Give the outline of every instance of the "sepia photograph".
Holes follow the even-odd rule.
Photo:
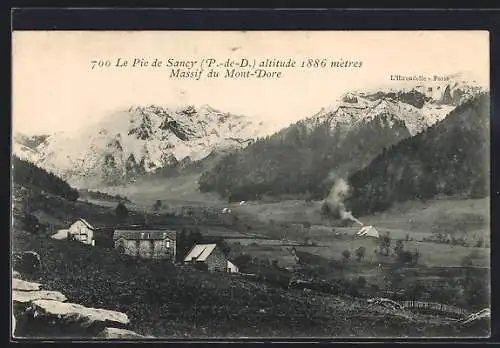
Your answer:
[[[283,339],[304,338],[488,338],[490,333],[490,43],[488,30],[326,31],[12,31],[11,256],[11,337],[15,340]]]

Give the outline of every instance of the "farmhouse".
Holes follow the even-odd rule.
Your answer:
[[[77,240],[85,244],[95,245],[94,237],[95,227],[91,225],[83,218],[80,218],[70,226],[67,233],[69,239]]]
[[[356,236],[367,236],[372,237],[379,238],[379,233],[377,229],[373,226],[363,226],[356,234]]]
[[[231,273],[238,273],[239,271],[238,267],[228,260],[220,248],[215,244],[195,244],[184,259],[184,263],[191,263],[199,266],[203,265],[205,267],[210,271],[223,271]]]
[[[125,254],[143,258],[162,259],[175,260],[176,250],[176,232],[169,230],[161,230],[143,229],[139,230],[127,229],[116,229],[113,236],[115,249]]]

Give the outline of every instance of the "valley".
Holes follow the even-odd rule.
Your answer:
[[[195,271],[152,260],[134,259],[106,248],[86,246],[76,242],[50,239],[48,235],[34,235],[15,227],[13,231],[13,246],[16,251],[33,250],[40,254],[45,266],[43,281],[51,290],[64,291],[70,300],[90,306],[122,311],[131,318],[131,328],[140,334],[161,337],[259,337],[278,335],[294,337],[384,337],[405,335],[410,337],[452,335],[457,337],[486,334],[486,327],[462,328],[446,315],[427,315],[417,311],[393,312],[377,307],[367,308],[366,300],[375,297],[387,297],[397,300],[416,299],[454,305],[474,312],[481,308],[467,303],[460,295],[460,285],[467,272],[481,279],[489,270],[489,248],[441,244],[432,242],[408,241],[403,244],[406,250],[417,248],[421,255],[416,265],[402,265],[395,261],[395,257],[378,255],[376,251],[380,246],[380,241],[373,238],[353,238],[359,227],[335,227],[336,235],[318,225],[311,225],[308,241],[292,230],[285,240],[277,237],[276,225],[284,220],[276,219],[274,223],[264,223],[253,214],[257,204],[230,207],[242,219],[237,223],[225,221],[220,214],[207,214],[211,217],[198,223],[190,215],[152,214],[147,218],[152,223],[175,229],[195,224],[205,238],[221,237],[229,244],[231,257],[245,273],[253,273],[259,278]],[[114,204],[107,207],[81,202],[54,204],[54,197],[39,198],[36,211],[37,217],[48,205],[56,207],[61,220],[59,227],[67,227],[62,217],[84,216],[95,224],[108,225],[114,221]],[[382,217],[361,217],[385,232],[401,214],[391,213],[390,224],[384,226]],[[438,217],[441,210],[460,215],[460,210],[450,211],[455,202],[439,201],[431,208]],[[297,202],[282,202],[282,215],[297,216]],[[417,209],[405,209],[417,222],[430,214]],[[314,288],[319,279],[332,287],[306,293],[300,287]],[[134,212],[132,202],[129,206],[131,222],[141,220],[143,212]],[[393,246],[399,236],[413,231],[401,229],[398,236],[392,228],[391,233]],[[355,251],[361,247],[367,249],[362,259],[358,260]],[[292,246],[301,260],[298,265],[289,252]],[[204,211],[220,211],[205,201]],[[484,204],[484,200],[475,202],[463,201],[464,206]],[[464,268],[462,260],[471,255],[471,264]],[[346,261],[343,250],[349,250],[352,256]],[[55,212],[46,211],[46,216],[55,217]],[[199,206],[185,206],[196,212]],[[42,220],[46,224],[53,224],[54,220]],[[267,328],[262,327],[262,322],[270,322]],[[302,280],[306,284],[296,283],[293,279]],[[344,320],[336,320],[341,313]]]
[[[15,137],[12,247],[15,252],[36,252],[44,264],[43,283],[83,305],[122,311],[130,317],[132,329],[139,334],[160,337],[258,337],[269,336],[313,337],[385,337],[488,336],[489,322],[479,321],[476,326],[464,326],[465,316],[489,308],[490,224],[488,141],[489,93],[462,84],[442,81],[442,89],[382,90],[346,93],[336,104],[284,128],[219,111],[205,105],[201,107],[130,106],[83,130],[75,139],[66,134]],[[220,252],[225,271],[203,270],[187,253],[207,244]],[[108,245],[99,245],[89,233],[81,244],[70,237],[71,226],[78,221],[97,235],[107,233]],[[175,258],[169,261],[142,255],[146,244],[171,250]],[[115,232],[120,229],[140,239],[115,240]],[[138,245],[135,256],[126,254],[124,245]],[[162,231],[165,244],[155,244],[154,237]],[[412,306],[423,302],[427,312]],[[176,236],[166,240],[167,229]]]

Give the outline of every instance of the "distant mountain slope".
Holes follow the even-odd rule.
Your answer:
[[[489,118],[490,102],[488,93],[483,93],[472,99],[467,101],[453,110],[447,118],[425,131],[411,138],[406,139],[388,149],[374,159],[370,165],[350,176],[351,195],[346,201],[347,207],[356,215],[364,214],[385,210],[394,202],[415,199],[427,199],[439,194],[449,195],[462,194],[472,197],[484,197],[488,195],[489,177]]]
[[[402,122],[395,120],[386,115],[380,115],[373,120],[359,123],[355,129],[347,130],[340,126],[332,128],[328,120],[316,123],[313,129],[308,129],[308,121],[299,122],[272,136],[258,141],[243,150],[226,156],[212,169],[204,173],[199,180],[201,191],[216,191],[224,196],[236,199],[253,199],[265,194],[272,195],[306,193],[321,195],[322,190],[331,185],[328,178],[333,170],[338,176],[361,168],[385,147],[409,136],[409,132]]]
[[[402,140],[416,135],[445,118],[456,106],[474,97],[482,89],[457,82],[448,82],[440,85],[404,87],[400,89],[382,89],[370,91],[355,91],[347,93],[335,104],[321,109],[316,115],[296,123],[271,136],[260,139],[243,150],[228,155],[212,168],[204,172],[199,181],[199,187],[202,192],[214,191],[231,200],[246,200],[257,199],[263,195],[280,196],[291,194],[301,194],[314,198],[323,198],[329,190],[335,177],[345,177],[366,166],[382,151]],[[448,94],[456,97],[447,98]]]
[[[53,174],[48,172],[32,163],[21,159],[14,155],[12,158],[13,174],[13,183],[28,188],[36,188],[42,191],[74,201],[78,198],[78,191],[70,186],[67,182]]]
[[[103,183],[110,185],[126,184],[145,174],[154,173],[164,168],[173,168],[194,161],[201,160],[213,152],[246,146],[257,136],[270,133],[276,129],[271,125],[254,122],[245,117],[221,112],[206,105],[198,108],[192,106],[178,107],[167,107],[151,105],[132,107],[118,111],[95,125],[91,125],[72,134],[62,132],[40,137],[28,137],[18,134],[14,138],[14,152],[19,156],[30,160],[40,166],[56,173],[73,184],[81,187],[98,186]]]

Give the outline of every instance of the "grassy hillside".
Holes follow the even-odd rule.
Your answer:
[[[183,175],[176,175],[168,177],[151,177],[138,179],[136,183],[125,186],[115,187],[106,187],[98,188],[99,191],[114,195],[119,194],[127,197],[137,206],[143,209],[151,209],[156,200],[161,200],[167,205],[172,207],[192,204],[197,205],[205,203],[217,203],[225,204],[216,193],[200,193],[198,189],[198,181],[200,174],[194,173]]]
[[[295,290],[287,291],[223,274],[212,274],[178,268],[163,263],[136,260],[109,250],[86,246],[76,242],[52,240],[25,234],[21,231],[15,231],[15,250],[36,250],[41,256],[43,267],[43,276],[41,281],[47,288],[64,292],[69,300],[86,305],[125,312],[131,318],[131,328],[137,332],[158,337],[298,337],[318,336],[323,337],[364,337],[470,335],[470,332],[460,331],[445,319],[408,313],[385,313],[378,308],[368,309],[364,304],[351,299],[314,293],[308,294]]]
[[[463,195],[470,198],[486,197],[489,193],[489,123],[490,109],[489,94],[483,94],[455,108],[446,119],[425,131],[411,138],[406,139],[388,149],[374,159],[370,165],[350,176],[349,180],[352,190],[351,195],[346,202],[347,207],[356,215],[366,214],[385,210],[396,202],[402,202],[417,199],[427,200],[438,195]]]

